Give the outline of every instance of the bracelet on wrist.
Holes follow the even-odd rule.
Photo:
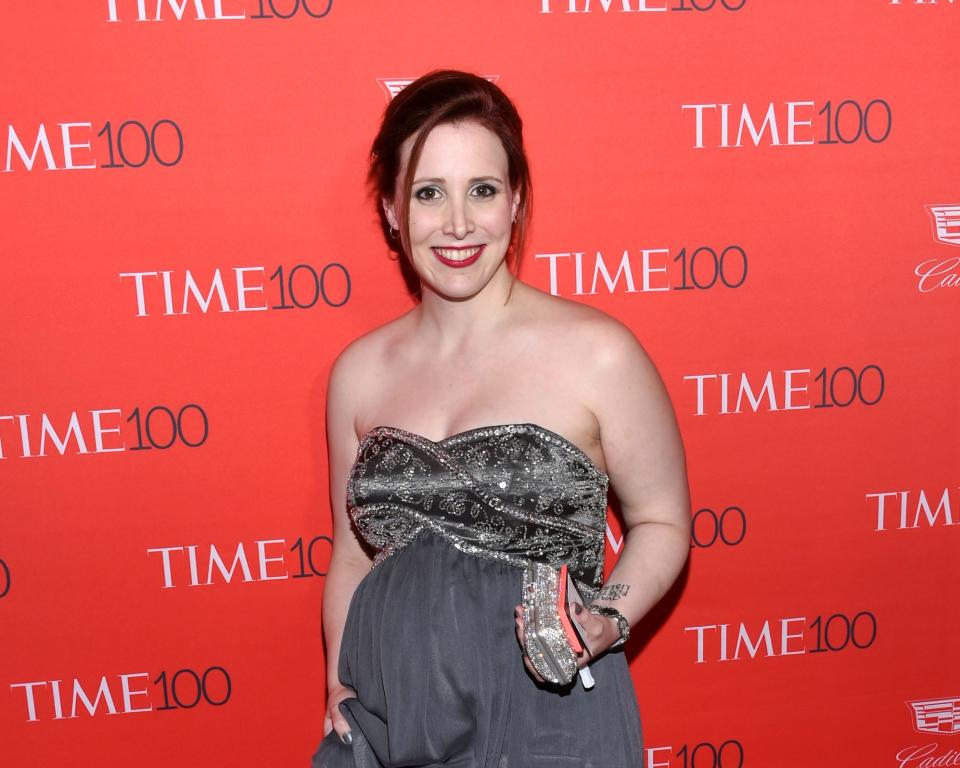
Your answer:
[[[617,648],[624,644],[629,637],[630,631],[630,627],[629,623],[622,613],[615,608],[604,605],[590,604],[585,607],[592,613],[616,619],[619,638],[611,644],[610,649]]]

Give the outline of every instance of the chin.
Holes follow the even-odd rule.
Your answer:
[[[474,283],[473,280],[469,283],[458,281],[456,283],[444,282],[427,282],[431,289],[439,295],[452,300],[462,300],[471,298],[479,293],[485,284]]]

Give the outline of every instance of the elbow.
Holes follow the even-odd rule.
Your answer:
[[[689,515],[686,515],[682,521],[678,522],[677,527],[677,551],[679,562],[678,571],[684,566],[689,559],[691,548],[692,523]]]
[[[685,506],[681,507],[673,523],[673,527],[675,534],[675,547],[677,562],[677,571],[681,570],[689,558],[692,544],[692,518],[690,512],[689,501]]]

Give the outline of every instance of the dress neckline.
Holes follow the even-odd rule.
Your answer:
[[[360,445],[364,444],[373,434],[382,430],[389,430],[419,439],[431,444],[441,446],[459,438],[463,438],[478,432],[500,428],[521,427],[526,427],[546,434],[563,445],[580,459],[587,467],[609,482],[609,476],[597,466],[593,459],[578,446],[566,437],[543,426],[532,422],[514,422],[499,424],[489,425],[466,429],[437,440],[433,440],[417,433],[397,427],[386,425],[379,425],[367,430],[360,439]]]

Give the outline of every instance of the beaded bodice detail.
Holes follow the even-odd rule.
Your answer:
[[[522,423],[483,427],[462,432],[436,442],[396,427],[376,426],[362,437],[347,485],[347,507],[360,535],[377,551],[373,568],[428,529],[464,552],[527,567],[539,561],[557,567],[565,563],[584,596],[594,597],[602,582],[608,479],[583,451],[562,436],[536,424]]]

